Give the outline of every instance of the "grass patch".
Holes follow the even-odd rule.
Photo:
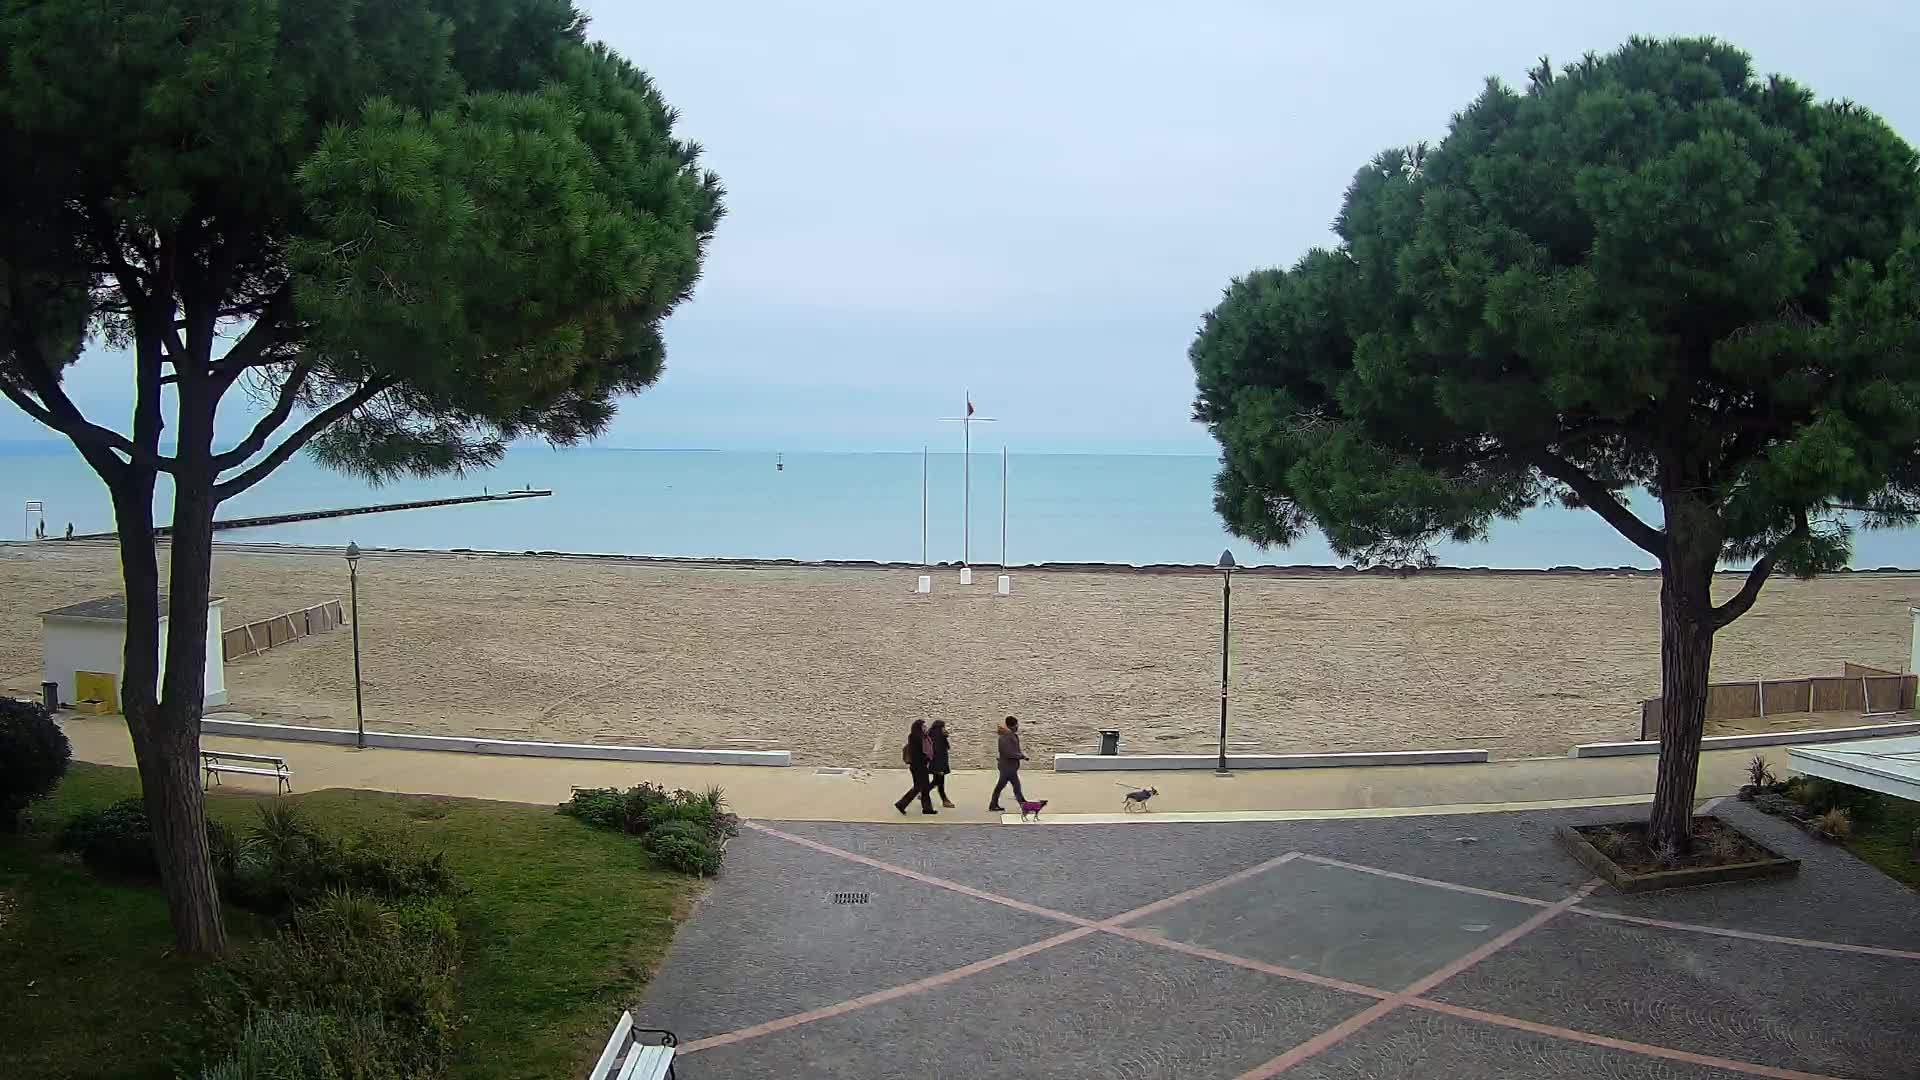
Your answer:
[[[360,829],[405,836],[431,850],[442,850],[464,893],[458,905],[462,947],[457,1044],[452,1075],[479,1078],[559,1077],[583,1073],[620,1009],[636,1003],[698,884],[655,866],[627,837],[591,828],[544,807],[330,789],[289,798],[314,823],[342,836]],[[51,839],[68,816],[139,792],[135,771],[76,763],[51,798],[33,807],[27,833],[0,840],[0,1044],[0,1076],[160,1080],[197,1064],[199,998],[193,981],[198,965],[169,956],[170,933],[163,900],[155,887],[101,878],[52,848]],[[213,794],[208,797],[209,816],[241,829],[258,820],[259,795]],[[228,927],[236,943],[260,937],[272,927],[261,917],[229,908]]]
[[[1846,841],[1846,847],[1856,855],[1888,875],[1912,887],[1920,888],[1920,862],[1914,858],[1912,839],[1920,826],[1920,804],[1872,792],[1860,791],[1861,800],[1873,803],[1872,811],[1863,818],[1854,807],[1852,837]]]

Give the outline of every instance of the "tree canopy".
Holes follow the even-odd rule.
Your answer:
[[[0,0],[0,199],[0,396],[71,439],[111,491],[129,610],[122,693],[179,947],[186,952],[218,951],[223,942],[196,778],[213,512],[302,450],[373,480],[487,464],[519,437],[570,445],[604,430],[619,397],[654,383],[665,359],[659,324],[691,291],[722,208],[722,191],[646,74],[585,36],[585,20],[567,0],[70,0]],[[86,417],[63,390],[63,375],[94,339],[129,349],[133,358],[131,417]],[[163,472],[174,486],[165,673],[160,672],[154,486]],[[239,392],[259,400],[247,431],[215,431],[222,399]]]
[[[1662,567],[1662,761],[1653,832],[1663,848],[1685,847],[1714,631],[1748,611],[1776,569],[1807,576],[1846,565],[1852,528],[1907,523],[1920,509],[1920,179],[1914,150],[1870,111],[1848,102],[1822,102],[1786,77],[1757,77],[1747,54],[1714,39],[1639,40],[1557,70],[1543,60],[1519,92],[1493,79],[1436,144],[1385,151],[1356,174],[1334,225],[1337,245],[1234,281],[1189,350],[1199,389],[1195,409],[1223,446],[1215,505],[1232,531],[1262,544],[1285,544],[1317,526],[1338,552],[1370,562],[1423,564],[1434,539],[1481,539],[1492,522],[1548,500],[1592,510]],[[1751,565],[1737,593],[1715,602],[1712,575],[1724,563]],[[1643,520],[1629,504],[1636,489],[1660,501],[1660,521]]]
[[[158,376],[185,391],[203,375],[211,398],[244,379],[273,404],[264,424],[215,456],[222,498],[244,490],[286,455],[248,462],[294,414],[317,417],[291,449],[318,435],[325,460],[375,477],[485,463],[515,436],[573,442],[603,429],[616,396],[653,383],[664,360],[657,323],[690,290],[721,207],[718,181],[697,167],[698,148],[672,136],[673,114],[644,74],[605,48],[584,43],[584,18],[558,0],[324,0],[296,5],[250,0],[197,4],[123,0],[67,4],[7,3],[0,26],[8,73],[0,88],[0,140],[18,166],[0,180],[14,213],[5,225],[6,338],[0,385],[26,411],[62,430],[76,426],[57,380],[89,335],[160,353],[145,359],[193,368]],[[140,439],[79,426],[97,467],[142,452],[167,472],[176,468]]]
[[[1850,103],[1822,103],[1785,77],[1757,78],[1746,54],[1714,40],[1638,41],[1556,71],[1543,62],[1520,92],[1493,80],[1436,145],[1384,152],[1355,175],[1334,228],[1340,244],[1234,282],[1193,343],[1198,418],[1211,426],[1226,452],[1215,504],[1233,530],[1260,543],[1285,544],[1316,524],[1340,553],[1376,560],[1415,557],[1433,538],[1478,539],[1491,522],[1550,498],[1595,510],[1633,543],[1664,560],[1669,537],[1627,511],[1622,495],[1636,487],[1703,506],[1698,538],[1715,557],[1811,572],[1843,566],[1849,546],[1836,508],[1863,507],[1874,525],[1900,519],[1920,505],[1919,192],[1914,151],[1873,114]]]

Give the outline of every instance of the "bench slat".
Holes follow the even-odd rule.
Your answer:
[[[620,1075],[620,1080],[663,1080],[671,1063],[674,1052],[672,1047],[652,1045],[635,1045],[629,1052],[629,1056]]]
[[[240,760],[274,764],[284,767],[286,763],[285,758],[277,756],[217,751],[202,751],[203,760]]]
[[[210,764],[203,767],[207,771],[221,773],[230,773],[278,777],[283,777],[287,775],[285,770],[239,766],[229,766]]]
[[[597,1063],[589,1075],[588,1080],[607,1080],[611,1070],[626,1042],[634,1022],[630,1011],[623,1011]]]

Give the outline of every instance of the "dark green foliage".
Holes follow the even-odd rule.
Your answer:
[[[672,820],[655,826],[642,837],[642,846],[665,866],[681,872],[703,876],[718,874],[722,857],[709,829],[689,820]]]
[[[201,1080],[403,1080],[409,1076],[395,1066],[388,1049],[389,1037],[378,1017],[343,1018],[325,1013],[256,1011],[246,1017],[231,1052],[218,1064],[201,1071]]]
[[[0,832],[11,832],[17,828],[20,815],[32,801],[43,797],[53,790],[66,771],[71,758],[70,743],[43,705],[0,696]]]
[[[442,854],[421,851],[402,841],[364,830],[341,840],[313,827],[288,804],[261,804],[259,823],[239,833],[221,822],[208,822],[209,848],[223,897],[237,905],[268,914],[280,914],[337,890],[346,889],[395,900],[451,896],[456,886]],[[61,849],[78,853],[94,870],[138,877],[158,877],[151,830],[141,799],[127,797],[101,810],[77,813],[68,820],[60,839]]]
[[[102,809],[77,813],[68,819],[59,838],[59,849],[77,854],[94,871],[137,877],[158,877],[159,871],[152,845],[152,833],[143,802],[138,796],[119,800]]]
[[[1621,520],[1609,504],[1636,485],[1669,502],[1668,529],[1694,527],[1710,558],[1775,558],[1780,568],[1806,574],[1843,565],[1849,546],[1835,506],[1872,507],[1867,524],[1885,524],[1920,506],[1920,188],[1913,150],[1869,111],[1848,103],[1821,103],[1786,78],[1756,79],[1747,55],[1714,40],[1637,41],[1556,72],[1543,63],[1522,93],[1492,81],[1436,145],[1384,153],[1355,176],[1336,224],[1340,245],[1234,282],[1191,348],[1199,392],[1196,410],[1226,451],[1216,506],[1234,532],[1263,543],[1286,543],[1317,524],[1338,551],[1365,560],[1408,561],[1435,538],[1476,539],[1492,521],[1547,499],[1599,509],[1637,544],[1665,549],[1658,531]],[[1699,516],[1678,522],[1673,499],[1696,505]]]
[[[1190,348],[1198,389],[1195,411],[1223,446],[1215,506],[1232,532],[1262,544],[1287,544],[1317,526],[1336,551],[1363,562],[1426,565],[1432,541],[1481,539],[1492,522],[1546,502],[1591,509],[1662,567],[1662,755],[1652,819],[1657,844],[1685,849],[1714,632],[1746,612],[1775,570],[1807,576],[1846,565],[1852,529],[1910,523],[1920,512],[1920,178],[1915,151],[1874,114],[1851,103],[1822,103],[1787,78],[1758,78],[1747,55],[1715,39],[1638,40],[1557,71],[1543,61],[1520,92],[1492,80],[1436,144],[1385,152],[1356,173],[1335,223],[1338,245],[1234,281]],[[1721,562],[1752,564],[1739,592],[1716,598],[1712,575]],[[1645,521],[1630,506],[1636,490],[1660,501],[1661,519]]]
[[[392,902],[363,893],[332,892],[294,913],[290,926],[274,937],[227,957],[206,977],[208,1024],[244,1032],[233,1058],[205,1075],[209,1077],[432,1077],[444,1074],[458,1024],[457,985],[459,938],[452,913],[441,901]],[[320,1044],[306,1048],[285,1036],[285,1026],[309,1027]]]
[[[85,0],[0,0],[0,158],[23,165],[0,173],[0,397],[70,440],[111,491],[129,609],[124,711],[142,767],[162,786],[190,778],[205,644],[197,624],[211,585],[211,523],[219,505],[251,488],[301,450],[373,481],[487,465],[519,438],[574,445],[605,430],[619,398],[654,384],[666,359],[661,323],[691,292],[722,209],[722,190],[651,80],[628,60],[585,39],[585,19],[567,0]],[[183,952],[216,953],[225,941],[204,852],[185,841],[159,859]],[[130,352],[128,423],[84,415],[62,383],[90,339]],[[169,837],[194,837],[203,811],[198,792],[176,789],[155,798]],[[172,488],[171,556],[164,580],[155,556],[154,492],[163,473]],[[222,430],[231,395],[255,395],[264,412],[250,427]],[[174,605],[162,680],[156,597],[164,592]]]
[[[237,844],[230,875],[222,880],[223,890],[233,903],[271,914],[298,907],[342,889],[392,900],[424,899],[452,895],[455,885],[442,853],[421,851],[398,839],[363,829],[341,840],[312,826],[288,804],[261,805],[259,822]],[[215,845],[216,872],[220,869],[219,844]]]
[[[723,840],[737,834],[737,820],[725,810],[723,793],[717,786],[700,793],[681,790],[670,792],[656,785],[643,783],[625,791],[609,788],[575,790],[570,800],[559,807],[559,811],[596,826],[641,836],[642,847],[667,867],[686,873],[709,875],[719,872]]]

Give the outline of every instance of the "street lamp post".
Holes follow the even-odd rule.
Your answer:
[[[1224,776],[1231,775],[1227,765],[1227,750],[1229,651],[1231,596],[1231,576],[1236,566],[1234,558],[1229,550],[1223,550],[1216,567],[1221,573],[1223,584],[1223,624],[1221,642],[1221,671],[1218,755],[1216,775]]]
[[[365,739],[358,614],[357,609],[357,563],[362,555],[356,543],[350,542],[345,554],[349,566],[350,578],[352,641],[354,664],[356,717],[356,749],[365,749]]]

